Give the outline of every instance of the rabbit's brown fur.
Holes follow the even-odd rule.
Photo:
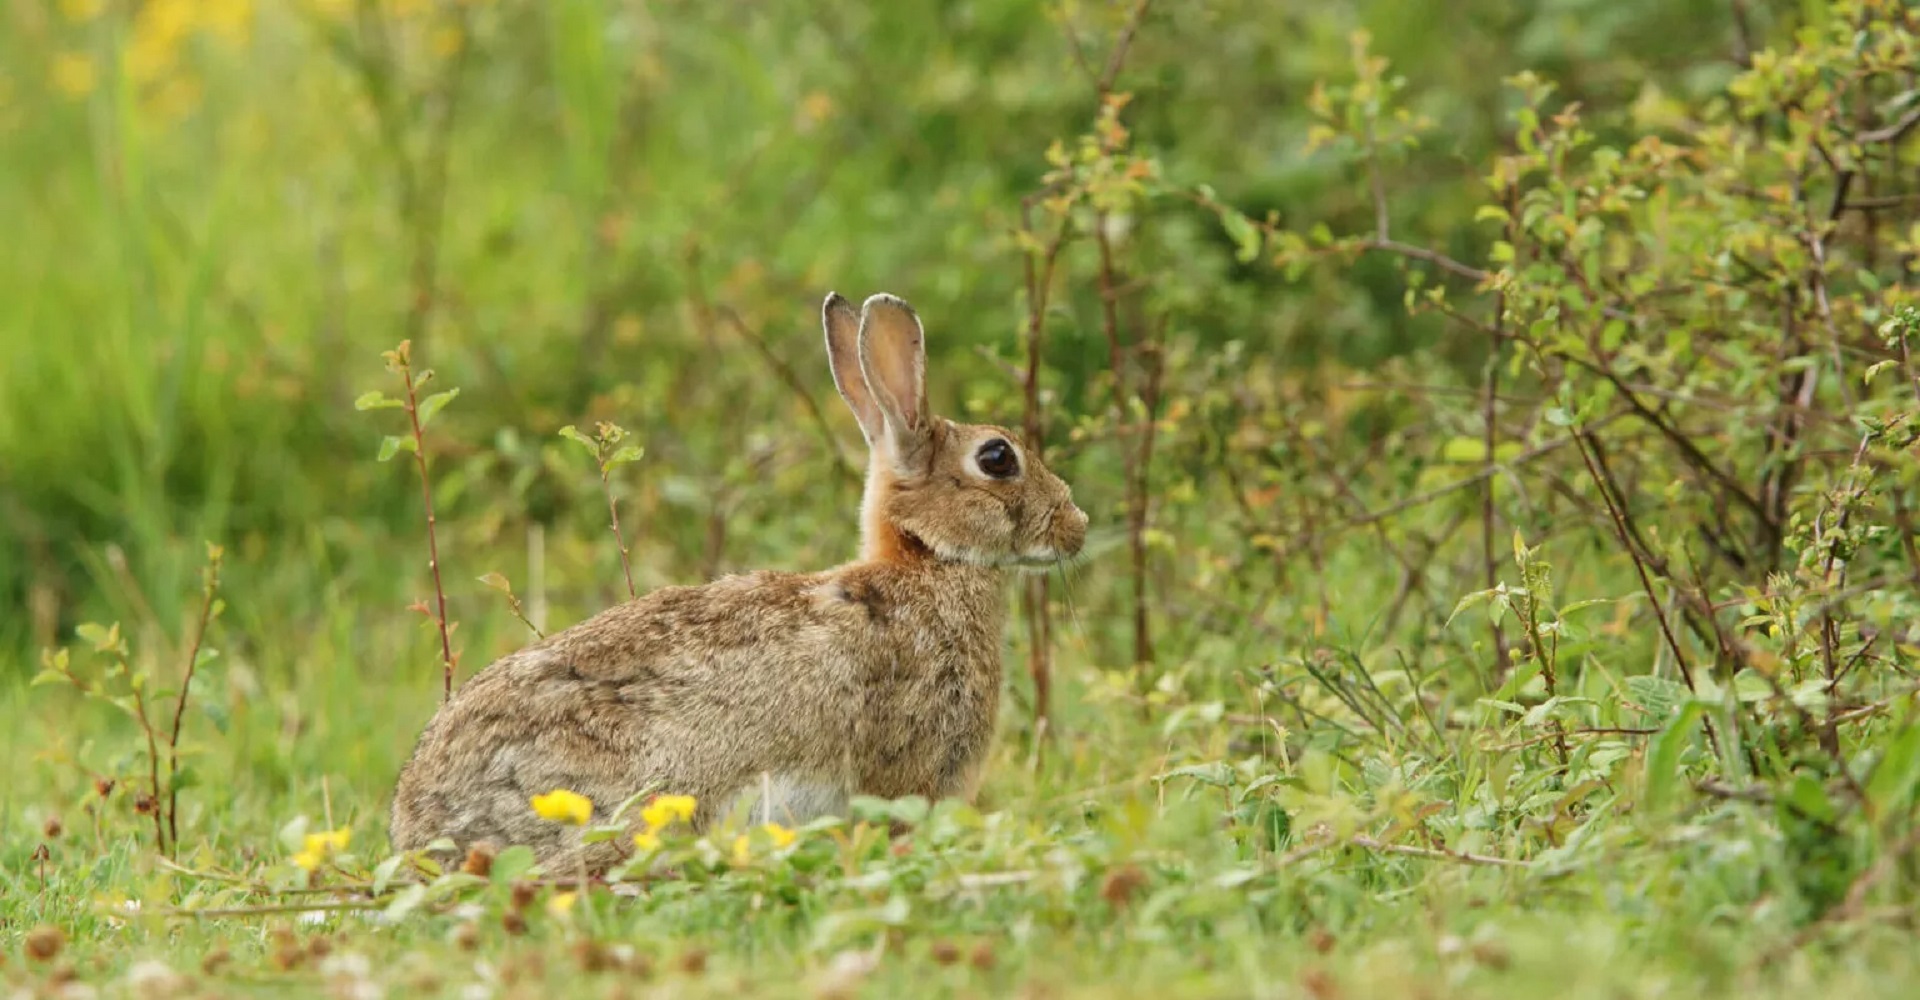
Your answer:
[[[831,369],[871,448],[859,561],[817,574],[760,572],[649,593],[503,658],[466,682],[432,719],[400,776],[391,818],[394,846],[409,851],[446,836],[460,846],[527,844],[544,860],[573,862],[578,829],[544,821],[531,811],[529,797],[562,787],[592,799],[597,821],[635,792],[695,795],[699,827],[747,801],[754,815],[792,824],[843,811],[850,795],[972,796],[994,730],[999,696],[1004,567],[1072,557],[1083,543],[1087,517],[1072,503],[1069,489],[1000,427],[955,424],[927,413],[921,328],[910,307],[892,296],[874,295],[857,316],[845,300],[830,294],[822,310]],[[1014,476],[989,475],[986,448],[998,439],[1018,460]],[[617,861],[627,846],[617,839],[576,856],[596,869]]]

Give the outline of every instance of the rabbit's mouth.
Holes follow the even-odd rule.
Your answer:
[[[1055,551],[1016,554],[1002,561],[1003,566],[1025,572],[1044,573],[1056,568],[1064,569],[1076,562],[1077,556]]]

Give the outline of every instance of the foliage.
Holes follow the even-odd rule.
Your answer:
[[[1920,295],[1920,14],[1895,0],[1318,5],[997,0],[851,5],[366,0],[62,2],[0,12],[0,209],[27,238],[0,244],[0,605],[0,673],[61,683],[0,687],[0,981],[40,989],[82,980],[130,992],[243,984],[331,992],[619,992],[645,977],[693,994],[1446,995],[1902,994],[1911,978],[1920,740],[1915,711]],[[926,317],[936,409],[1020,427],[1095,517],[1088,565],[1018,582],[1003,727],[980,802],[869,801],[801,830],[735,820],[698,836],[678,795],[595,804],[560,788],[526,805],[592,839],[635,837],[636,857],[605,884],[535,866],[523,847],[439,863],[386,850],[384,809],[398,765],[444,690],[486,660],[636,592],[749,568],[830,566],[853,549],[860,477],[820,356],[816,303],[827,289],[900,292]],[[368,459],[369,419],[406,415],[377,457],[414,456],[410,477]],[[358,390],[390,344],[388,395]],[[465,390],[423,393],[428,361]]]

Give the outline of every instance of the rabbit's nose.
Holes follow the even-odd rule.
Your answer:
[[[1084,542],[1089,521],[1088,515],[1076,505],[1068,504],[1063,516],[1057,519],[1055,547],[1069,555],[1077,554]]]

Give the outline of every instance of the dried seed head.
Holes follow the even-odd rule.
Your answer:
[[[598,974],[608,971],[614,967],[615,961],[603,944],[589,939],[576,942],[572,949],[575,960],[582,971],[591,974]]]
[[[457,948],[465,952],[471,952],[476,950],[480,942],[480,933],[476,924],[469,922],[458,925],[453,934],[453,941]]]
[[[941,939],[933,942],[930,947],[930,957],[938,964],[944,966],[951,966],[960,959],[960,948],[950,940]]]
[[[1147,875],[1136,866],[1129,864],[1110,871],[1102,881],[1100,892],[1102,897],[1108,904],[1116,909],[1123,909],[1129,904],[1134,896],[1147,882]]]
[[[98,777],[93,780],[93,788],[97,797],[104,799],[111,795],[116,783],[114,779]]]
[[[215,975],[230,962],[231,956],[225,949],[217,948],[206,953],[201,960],[200,967],[203,973],[210,976]]]
[[[527,933],[528,925],[524,916],[519,910],[509,910],[502,916],[502,926],[504,931],[510,935],[518,936]]]
[[[24,939],[24,952],[29,959],[38,962],[47,962],[58,956],[66,943],[65,935],[60,928],[48,925],[42,925],[29,932]]]
[[[283,944],[275,949],[272,955],[271,962],[278,971],[290,971],[298,968],[303,965],[307,957],[307,952],[296,943],[289,942]]]
[[[43,833],[49,839],[58,839],[64,831],[63,823],[59,816],[53,815],[47,818],[43,825]]]
[[[1301,985],[1306,994],[1314,1000],[1338,1000],[1342,995],[1337,984],[1331,975],[1322,969],[1308,969],[1301,975]]]
[[[701,975],[707,970],[708,953],[702,949],[695,948],[682,953],[677,964],[681,971],[689,975]]]
[[[137,814],[143,816],[152,815],[157,809],[157,803],[152,795],[145,793],[141,793],[134,799],[134,809]]]
[[[1493,941],[1476,941],[1470,947],[1470,953],[1478,963],[1496,971],[1505,971],[1510,964],[1511,956],[1505,947]]]
[[[532,903],[538,892],[537,886],[528,882],[515,882],[512,888],[510,899],[510,907],[516,911],[523,910]]]
[[[462,872],[484,878],[490,876],[494,855],[493,849],[485,845],[476,845],[470,849],[461,867]]]
[[[981,940],[972,950],[969,960],[971,965],[978,970],[985,971],[991,970],[996,965],[996,955],[990,942]]]

